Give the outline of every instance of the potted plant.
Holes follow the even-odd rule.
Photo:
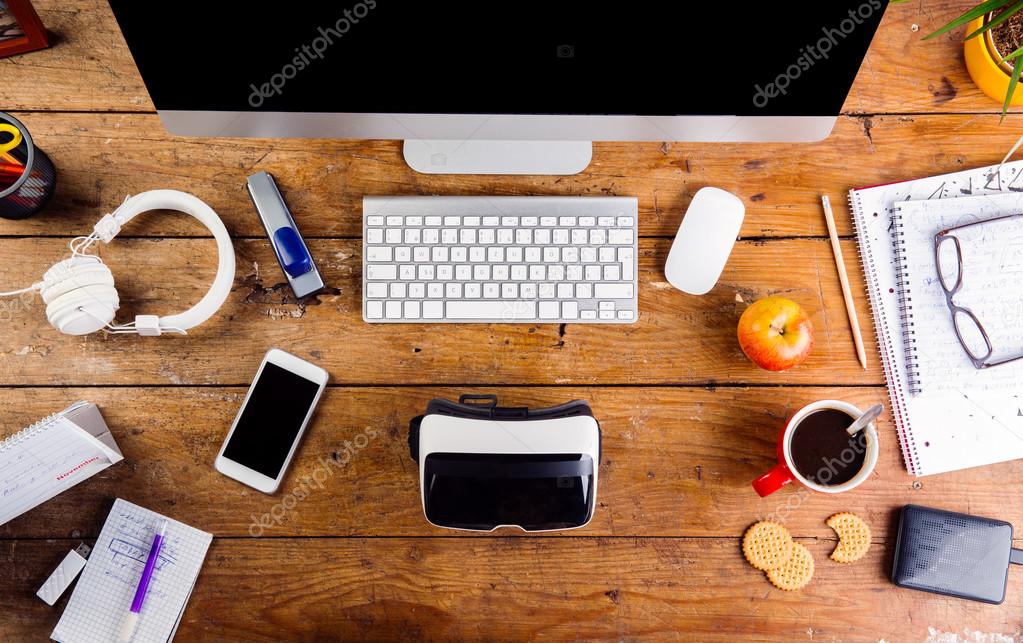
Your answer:
[[[1023,65],[1023,0],[985,0],[931,34],[927,35],[925,39],[933,38],[966,24],[967,33],[964,44],[965,61],[970,75],[979,88],[987,95],[1003,104],[1002,118],[1004,119],[1010,105],[1023,105],[1023,92],[1016,94],[1016,89]]]

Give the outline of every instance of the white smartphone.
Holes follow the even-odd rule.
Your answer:
[[[270,495],[277,490],[328,380],[328,374],[324,369],[279,349],[271,349],[266,354],[215,462],[215,469],[227,476]]]

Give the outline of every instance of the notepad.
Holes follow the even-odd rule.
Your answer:
[[[1000,167],[994,166],[923,179],[850,191],[850,203],[883,365],[891,400],[892,412],[907,469],[918,477],[1023,457],[1023,400],[1008,391],[984,391],[973,393],[946,390],[912,395],[909,388],[900,285],[897,273],[892,214],[896,202],[961,198],[1023,190],[1023,162],[1013,162]]]
[[[132,643],[163,643],[173,638],[212,540],[212,535],[121,499],[117,498],[97,541],[85,569],[61,618],[50,637],[62,643],[108,643],[116,640],[137,588],[155,534],[164,519],[168,521],[166,537],[157,561]]]
[[[86,402],[78,402],[70,407],[12,435],[0,443],[0,526],[5,523],[123,459],[97,407]]]
[[[1017,390],[1023,380],[1023,361],[977,370],[958,340],[937,269],[933,238],[939,231],[969,223],[991,220],[1004,215],[1023,213],[1023,194],[1014,192],[994,195],[896,203],[893,209],[893,229],[896,233],[895,252],[900,281],[902,315],[905,327],[913,332],[906,343],[908,387],[912,395],[939,390],[960,390],[966,392]],[[993,360],[1023,355],[1023,219],[1005,219],[957,231],[964,269],[962,286],[953,299],[955,303],[972,311],[984,327],[995,350]]]

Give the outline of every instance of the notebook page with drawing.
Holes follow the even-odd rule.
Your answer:
[[[992,391],[965,394],[942,391],[911,396],[907,383],[907,368],[901,316],[901,297],[897,275],[892,230],[892,209],[896,203],[911,200],[954,199],[1023,189],[1023,162],[1013,162],[1000,167],[994,166],[916,180],[852,190],[849,197],[878,343],[891,400],[891,409],[907,469],[918,477],[1023,457],[1023,401],[1012,392]]]
[[[0,441],[0,526],[123,459],[96,405],[80,402]]]
[[[163,643],[172,639],[191,593],[212,540],[213,535],[117,498],[64,613],[51,635],[52,639],[65,643],[106,643],[116,639],[134,596],[156,531],[164,519],[168,520],[167,534],[157,561],[132,643]]]
[[[967,392],[1017,390],[1023,380],[1023,361],[977,370],[959,342],[938,274],[933,239],[938,231],[981,221],[991,221],[955,232],[962,254],[962,286],[954,298],[955,304],[972,310],[987,333],[994,349],[992,359],[1009,358],[1023,354],[1023,218],[990,220],[1006,215],[1023,213],[1023,194],[1015,192],[988,196],[897,203],[894,208],[893,227],[896,233],[895,252],[898,265],[904,322],[913,332],[906,344],[908,386],[911,394],[943,390],[959,390]],[[956,274],[954,244],[950,241],[945,245],[946,275]],[[975,333],[970,343],[983,347],[983,340]],[[965,322],[961,328],[968,338],[973,327]]]

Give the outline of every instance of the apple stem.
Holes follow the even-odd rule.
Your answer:
[[[785,334],[784,327],[785,326],[779,327],[778,327],[772,324],[770,327],[778,333],[778,334],[783,336]]]

